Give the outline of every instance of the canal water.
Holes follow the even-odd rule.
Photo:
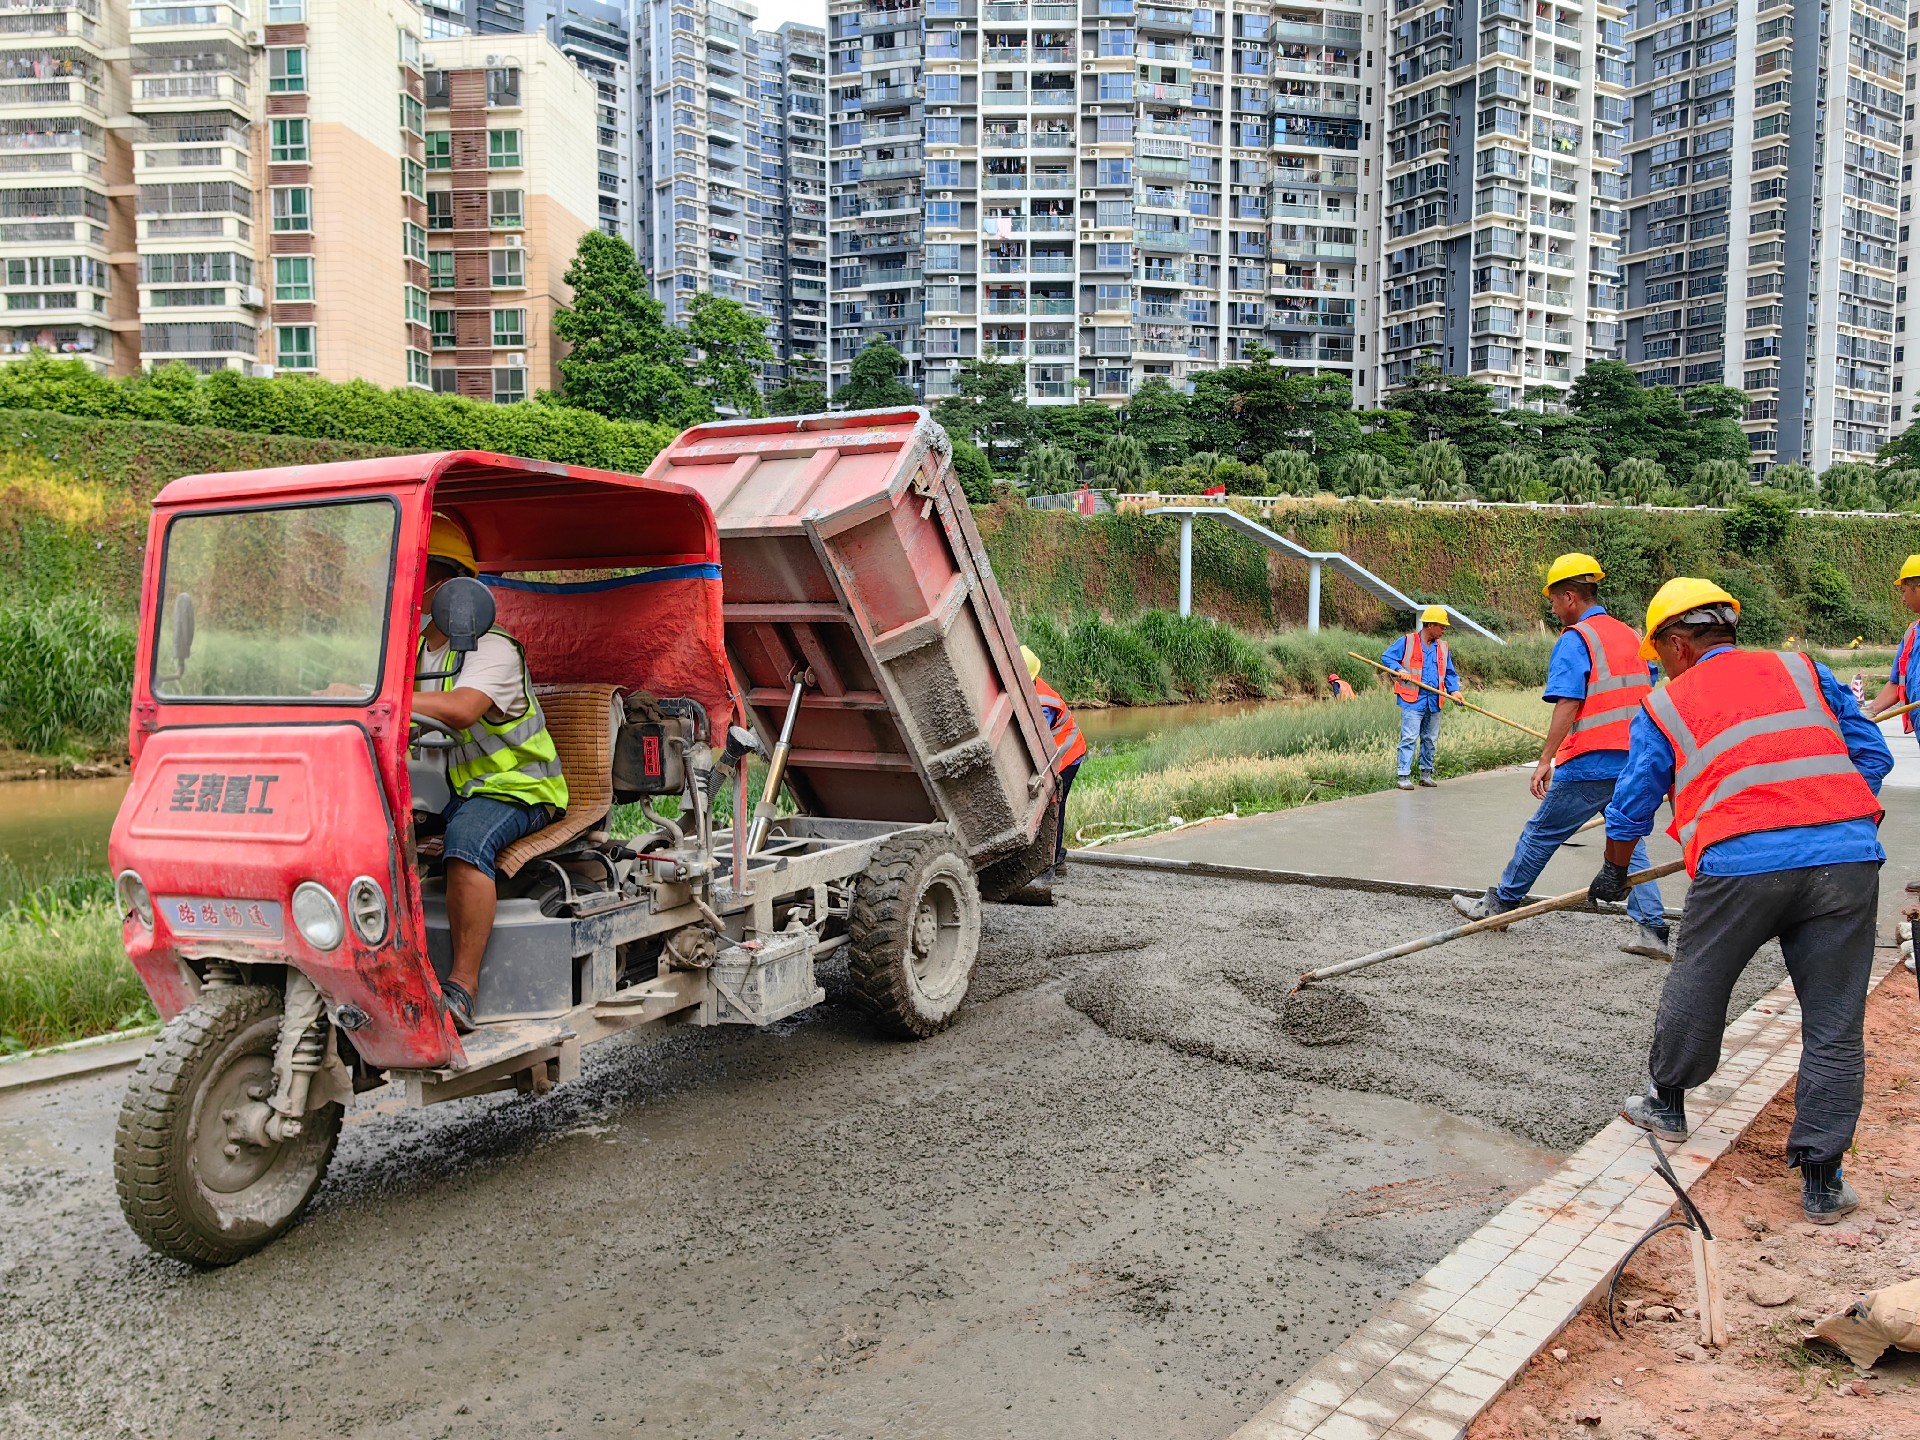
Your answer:
[[[0,783],[0,910],[36,887],[77,873],[106,871],[108,834],[129,781],[126,777],[94,779],[34,780]]]

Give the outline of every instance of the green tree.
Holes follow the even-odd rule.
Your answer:
[[[1342,496],[1372,498],[1378,498],[1393,494],[1398,487],[1397,471],[1382,456],[1363,450],[1341,457],[1330,466],[1329,472],[1334,492]]]
[[[1067,450],[1082,465],[1091,464],[1104,445],[1120,430],[1120,411],[1095,401],[1081,401],[1071,405],[1037,407],[1036,416],[1044,442]]]
[[[1847,575],[1829,561],[1815,559],[1805,566],[1806,590],[1802,597],[1815,637],[1826,642],[1843,644],[1863,633],[1872,623],[1860,608]]]
[[[591,229],[583,234],[563,279],[572,292],[571,304],[555,312],[554,335],[570,348],[559,362],[564,403],[611,418],[685,426],[713,418],[713,406],[688,367],[688,338],[666,322],[664,307],[648,293],[647,279],[630,245],[624,240]]]
[[[1882,503],[1878,491],[1878,472],[1869,464],[1843,462],[1830,467],[1821,475],[1819,502],[1822,508],[1843,511],[1882,509]]]
[[[1183,461],[1193,447],[1194,434],[1188,397],[1162,377],[1150,377],[1130,398],[1120,414],[1120,431],[1140,441],[1145,449],[1150,466],[1157,470]]]
[[[1341,455],[1361,446],[1364,432],[1352,408],[1351,386],[1344,376],[1303,374],[1269,363],[1272,353],[1256,345],[1248,347],[1248,363],[1204,372],[1195,377],[1189,413],[1203,443],[1244,460],[1287,448],[1301,448],[1317,455]]]
[[[1764,478],[1765,487],[1805,503],[1811,503],[1818,493],[1818,486],[1811,468],[1796,462],[1773,465],[1767,472]]]
[[[825,386],[816,382],[789,379],[767,396],[767,413],[777,416],[809,415],[823,413],[827,410],[828,399]]]
[[[1408,475],[1418,496],[1426,500],[1450,500],[1464,497],[1467,493],[1466,470],[1458,451],[1450,441],[1443,439],[1430,441],[1415,448],[1410,459]]]
[[[1698,462],[1688,476],[1687,491],[1694,504],[1714,506],[1728,506],[1747,486],[1748,474],[1746,465],[1730,460],[1716,459]]]
[[[1515,450],[1501,452],[1480,471],[1477,487],[1479,493],[1488,500],[1514,502],[1522,501],[1528,498],[1529,491],[1540,485],[1539,465],[1532,456]]]
[[[1413,442],[1449,441],[1471,473],[1479,473],[1501,453],[1514,447],[1516,435],[1493,406],[1492,387],[1483,382],[1426,368],[1417,373],[1413,379],[1389,391],[1385,403],[1388,409],[1402,413]]]
[[[957,393],[940,401],[934,408],[935,418],[954,436],[964,436],[982,447],[998,469],[1013,465],[1015,454],[1035,440],[1041,421],[1025,399],[1026,373],[1024,365],[979,358],[965,362],[957,375]]]
[[[1599,465],[1586,455],[1565,455],[1554,460],[1546,467],[1543,478],[1552,499],[1558,503],[1579,504],[1597,500],[1602,493],[1603,477]]]
[[[993,497],[994,478],[990,463],[983,451],[965,439],[951,437],[954,469],[969,502],[975,504],[989,504]]]
[[[1639,456],[1630,456],[1617,462],[1608,476],[1607,487],[1610,494],[1620,502],[1636,505],[1647,505],[1653,503],[1655,495],[1669,484],[1666,469],[1656,460]]]
[[[1302,451],[1289,449],[1273,452],[1265,457],[1263,464],[1270,490],[1278,495],[1312,496],[1320,489],[1320,470],[1311,456]]]
[[[1879,477],[1879,488],[1883,501],[1890,509],[1904,510],[1920,501],[1920,468],[1897,468],[1885,471]]]
[[[767,320],[734,300],[700,292],[689,303],[686,335],[693,354],[692,370],[696,381],[704,387],[715,408],[744,417],[757,417],[766,412],[758,380],[764,366],[776,360],[775,352],[766,337]]]
[[[1130,435],[1114,434],[1105,441],[1092,460],[1091,477],[1100,486],[1132,491],[1144,489],[1150,473],[1145,447],[1138,439]]]
[[[900,351],[883,341],[875,341],[864,347],[850,365],[847,379],[833,394],[833,404],[848,410],[891,409],[917,405],[918,398],[911,386],[899,378],[907,363]]]
[[[1726,547],[1743,556],[1756,559],[1777,553],[1785,543],[1797,519],[1795,500],[1789,496],[1771,489],[1748,489],[1738,494],[1723,522],[1723,541]]]
[[[1023,476],[1028,492],[1035,494],[1063,493],[1077,489],[1081,483],[1078,468],[1067,451],[1057,446],[1043,445],[1034,448],[1026,455],[1023,467]]]

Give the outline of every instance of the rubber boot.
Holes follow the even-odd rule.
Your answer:
[[[1673,959],[1670,936],[1670,927],[1663,925],[1656,927],[1636,922],[1636,933],[1633,939],[1619,947],[1622,952],[1646,957],[1670,963]]]
[[[1859,1205],[1858,1195],[1843,1177],[1841,1162],[1808,1163],[1802,1163],[1803,1214],[1808,1221],[1817,1225],[1833,1225]]]
[[[1415,786],[1413,779],[1405,774],[1398,777],[1396,784],[1397,788],[1403,791],[1413,790]]]
[[[1684,1108],[1684,1088],[1657,1086],[1650,1083],[1644,1095],[1630,1098],[1624,1102],[1619,1112],[1620,1117],[1670,1143],[1684,1143],[1689,1133]]]
[[[1452,899],[1453,907],[1470,921],[1485,920],[1517,908],[1518,904],[1510,904],[1500,899],[1495,888],[1490,888],[1481,896],[1454,895]]]

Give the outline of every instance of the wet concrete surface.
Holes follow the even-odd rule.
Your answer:
[[[1288,1040],[1275,1012],[1294,970],[1446,924],[1444,903],[1292,887],[1121,874],[1078,866],[1053,910],[992,908],[974,993],[953,1030],[918,1046],[878,1040],[837,1000],[770,1031],[680,1031],[655,1045],[626,1040],[590,1052],[586,1076],[541,1101],[502,1096],[352,1120],[311,1216],[279,1244],[226,1272],[196,1273],[144,1253],[119,1218],[108,1151],[124,1074],[0,1098],[0,1434],[181,1437],[646,1435],[703,1436],[1209,1436],[1228,1432],[1599,1124],[1639,1078],[1662,970],[1612,950],[1621,920],[1555,916],[1510,936],[1479,937],[1336,983],[1365,1002],[1372,1026],[1353,1043],[1309,1048]],[[1778,958],[1756,963],[1735,1008],[1778,978]]]

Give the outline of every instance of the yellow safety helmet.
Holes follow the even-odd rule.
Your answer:
[[[1553,587],[1565,580],[1588,577],[1598,580],[1604,578],[1604,571],[1596,558],[1588,554],[1578,552],[1560,555],[1549,568],[1542,594],[1550,595]]]
[[[1042,667],[1040,658],[1029,646],[1021,645],[1021,654],[1030,679],[1038,679]]]
[[[1449,626],[1451,622],[1448,612],[1442,605],[1429,605],[1420,612],[1419,619],[1419,624],[1423,625],[1431,623]]]
[[[1708,580],[1690,577],[1679,577],[1666,582],[1650,601],[1646,618],[1645,636],[1639,652],[1644,660],[1658,659],[1653,640],[1661,628],[1693,611],[1710,607],[1730,607],[1736,619],[1740,613],[1740,602],[1721,587]]]
[[[1920,554],[1913,554],[1908,557],[1902,567],[1897,578],[1896,584],[1903,584],[1909,580],[1920,579]]]
[[[478,566],[473,545],[464,528],[453,516],[444,512],[435,512],[432,517],[427,553],[429,560],[438,560],[458,566],[469,576],[477,574]]]

